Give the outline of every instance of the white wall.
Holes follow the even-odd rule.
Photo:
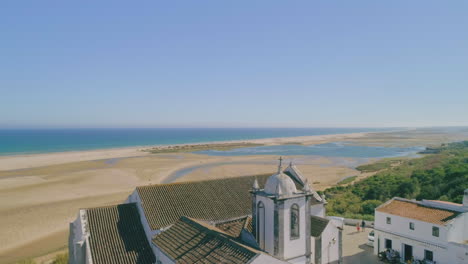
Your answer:
[[[153,244],[151,246],[154,253],[155,253],[156,261],[157,264],[161,263],[162,264],[173,264],[176,262],[174,261],[160,250],[160,249]]]
[[[468,240],[468,213],[464,213],[455,218],[452,223],[448,225],[448,228],[447,241],[462,243],[467,240]]]
[[[300,256],[300,257],[292,259],[288,259],[288,261],[286,262],[293,264],[302,264],[306,263],[306,257],[304,256]]]
[[[259,202],[262,201],[264,205],[265,209],[265,228],[264,232],[265,244],[265,251],[273,255],[274,253],[274,204],[272,200],[270,198],[261,196],[256,196],[257,202],[257,208]]]
[[[403,252],[404,244],[409,245],[413,247],[413,255],[414,259],[420,260],[424,259],[424,251],[429,250],[433,252],[434,261],[435,261],[439,264],[443,264],[445,263],[450,264],[449,255],[448,250],[437,246],[424,243],[414,240],[390,234],[375,230],[374,250],[374,254],[377,250],[377,244],[380,239],[380,251],[383,251],[385,246],[385,239],[389,239],[392,240],[392,249],[393,249],[399,252],[401,257],[403,258]]]
[[[449,263],[458,264],[464,264],[468,263],[468,244],[450,243],[449,244],[448,249],[448,253],[450,261]]]
[[[336,227],[331,220],[325,229],[322,234],[322,263],[329,263],[340,260],[339,259],[339,231],[337,227]]]
[[[449,258],[447,238],[447,227],[443,226],[411,219],[376,211],[375,214],[375,230],[374,253],[378,255],[378,250],[383,251],[385,250],[385,239],[389,239],[392,240],[392,249],[398,251],[403,258],[404,250],[404,244],[409,245],[413,247],[413,257],[420,260],[424,259],[424,250],[429,250],[433,252],[434,259],[433,260],[441,264],[446,263],[450,263]],[[439,227],[439,237],[432,236],[432,227],[434,226]],[[415,224],[415,230],[411,230],[409,226],[410,221]],[[386,224],[386,217],[391,217],[391,224]],[[380,249],[377,247],[380,239]]]
[[[406,218],[385,213],[376,211],[375,214],[375,220],[374,225],[376,229],[399,235],[431,244],[434,244],[446,247],[447,241],[447,227],[445,226],[434,224],[412,219]],[[432,236],[432,226],[439,227],[439,237]],[[409,225],[412,221],[415,225],[415,230],[410,230]],[[391,224],[386,224],[386,217],[391,217]]]
[[[325,217],[325,206],[322,204],[315,204],[310,207],[310,215],[322,217]],[[314,199],[313,197],[312,199]]]
[[[86,210],[81,209],[78,214],[77,218],[70,224],[69,251],[69,263],[74,264],[93,264],[89,243],[89,233],[87,227],[87,217]]]
[[[257,264],[283,264],[288,263],[275,258],[266,254],[259,254],[252,260],[248,263]]]
[[[283,228],[284,240],[284,259],[287,259],[299,257],[305,255],[306,251],[305,244],[307,243],[305,242],[310,236],[310,230],[306,230],[306,217],[310,217],[306,213],[306,203],[305,196],[296,198],[289,199],[284,201],[284,207],[283,214],[284,224]],[[297,204],[299,207],[300,216],[299,214],[299,230],[300,238],[291,240],[290,231],[290,209],[293,204]]]

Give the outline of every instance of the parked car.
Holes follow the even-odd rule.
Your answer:
[[[368,235],[368,242],[366,244],[371,247],[374,247],[374,230],[372,230]]]

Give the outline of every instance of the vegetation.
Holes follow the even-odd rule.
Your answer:
[[[67,264],[68,262],[68,253],[64,253],[62,254],[58,254],[52,262],[51,264]]]
[[[68,253],[62,253],[64,254],[60,254],[56,255],[54,259],[49,263],[53,264],[67,264],[68,262]],[[37,262],[32,259],[27,259],[17,262],[17,264],[38,264]],[[46,262],[48,263],[50,262]]]
[[[182,145],[167,146],[161,147],[156,147],[149,149],[142,150],[153,154],[166,153],[189,152],[201,151],[206,150],[212,150],[225,151],[234,149],[238,148],[249,147],[253,147],[264,146],[264,144],[260,144],[244,142],[237,143],[218,143],[204,144]]]
[[[389,168],[390,167],[398,166],[405,160],[401,158],[389,158],[387,159],[383,159],[373,163],[369,164],[362,165],[357,167],[356,169],[362,172],[374,172]]]
[[[344,185],[352,182],[358,177],[356,176],[349,176],[351,177],[347,177],[339,182],[338,181],[338,185]]]
[[[329,215],[336,215],[351,218],[356,218],[369,220],[373,219],[374,209],[384,202],[396,196],[411,199],[443,200],[462,204],[463,191],[468,188],[468,141],[456,143],[452,143],[439,147],[434,153],[421,158],[400,160],[396,166],[394,161],[387,160],[379,162],[376,166],[369,165],[358,167],[363,171],[380,170],[375,175],[350,185],[333,187],[324,191],[328,201],[327,210]]]
[[[17,262],[17,264],[36,264],[36,262],[34,260],[30,259],[27,259]]]

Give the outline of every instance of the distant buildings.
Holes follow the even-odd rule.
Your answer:
[[[429,263],[431,261],[438,264],[464,264],[468,263],[468,190],[465,190],[464,195],[463,204],[459,204],[440,201],[433,201],[429,200],[417,201],[399,198],[395,198],[378,207],[375,212],[375,229],[374,252],[376,254],[387,249],[392,249],[399,252],[402,261],[415,260],[425,260]]]
[[[325,218],[325,200],[313,190],[297,168],[292,163],[283,171],[280,160],[277,173],[271,176],[243,177],[203,181],[155,185],[138,187],[129,197],[125,204],[98,208],[82,209],[75,221],[71,223],[69,240],[70,264],[101,264],[106,263],[137,264],[193,263],[197,262],[210,263],[341,263],[342,255],[342,222]]]

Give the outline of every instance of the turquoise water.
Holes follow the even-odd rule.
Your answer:
[[[280,137],[289,137],[363,132],[385,131],[390,129],[368,128],[158,128],[154,129],[36,129],[15,129],[0,130],[0,155],[25,154],[83,150],[152,145],[164,145],[219,141],[256,139]]]
[[[412,156],[426,148],[422,147],[406,147],[408,148],[392,147],[364,146],[351,145],[344,142],[335,142],[331,143],[321,144],[308,146],[300,145],[290,145],[268,146],[241,148],[224,151],[211,150],[195,152],[195,153],[216,156],[234,156],[257,155],[282,155],[286,156],[313,155],[329,157],[371,158],[379,158],[405,156]]]

